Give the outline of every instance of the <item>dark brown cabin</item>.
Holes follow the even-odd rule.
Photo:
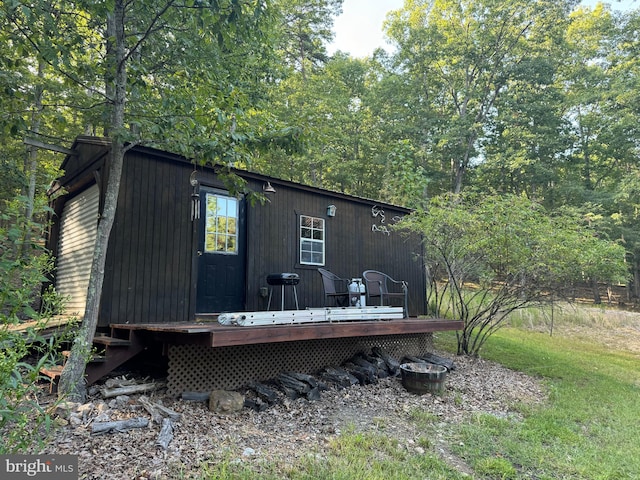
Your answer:
[[[258,311],[267,309],[267,275],[276,272],[299,273],[300,281],[297,290],[300,309],[323,306],[323,290],[318,268],[323,267],[345,278],[361,277],[364,270],[375,269],[409,282],[409,316],[423,315],[425,307],[425,280],[420,241],[392,230],[391,226],[410,211],[404,208],[237,170],[250,189],[260,193],[268,184],[275,190],[264,204],[248,205],[245,199],[229,195],[213,167],[196,167],[186,158],[152,148],[134,147],[126,153],[116,216],[109,244],[100,312],[99,327],[106,327],[114,323],[168,323],[194,321],[199,315],[233,311]],[[72,148],[79,154],[67,157],[62,166],[65,175],[58,182],[68,193],[56,200],[55,209],[60,216],[50,244],[61,260],[55,286],[72,296],[69,306],[73,312],[82,312],[86,285],[81,282],[88,274],[93,232],[102,206],[108,168],[108,141],[93,137],[79,137]],[[314,228],[313,252],[301,245],[301,228],[306,231]],[[293,308],[293,297],[285,292],[286,308]],[[77,242],[81,228],[85,243]],[[75,243],[70,247],[65,234]]]
[[[404,208],[243,171],[235,172],[247,182],[248,189],[258,192],[272,190],[266,203],[250,205],[244,197],[230,196],[215,167],[197,165],[182,156],[152,148],[136,146],[126,152],[115,220],[109,242],[99,318],[98,330],[106,332],[118,325],[149,331],[167,331],[174,340],[184,333],[177,325],[192,324],[222,312],[267,311],[268,294],[267,275],[279,272],[298,273],[300,281],[296,288],[300,309],[323,306],[324,296],[321,278],[316,269],[323,267],[344,278],[361,277],[364,270],[375,269],[409,282],[409,317],[425,314],[425,277],[420,239],[396,232],[390,227],[410,211]],[[66,193],[55,200],[54,209],[57,214],[50,237],[50,247],[59,258],[54,283],[59,292],[68,297],[68,313],[83,313],[97,223],[103,204],[109,165],[109,143],[107,139],[83,136],[77,138],[62,166],[64,174],[57,183]],[[372,332],[398,334],[411,331],[398,326],[385,330],[366,329],[364,323],[349,327],[348,333],[314,333],[307,337],[287,336],[284,341],[319,338],[360,337]],[[222,332],[206,341],[170,341],[156,333],[154,339],[169,343],[204,343],[210,346],[238,345],[245,334],[235,333],[235,340],[224,340]],[[285,288],[285,309],[294,309],[293,295]],[[280,290],[274,290],[274,303],[280,308]],[[272,329],[263,342],[274,338]],[[455,329],[457,324],[440,329]]]

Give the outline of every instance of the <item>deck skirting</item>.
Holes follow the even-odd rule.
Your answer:
[[[364,351],[370,352],[372,347],[378,346],[399,360],[405,355],[421,355],[433,350],[433,338],[431,333],[334,338],[242,345],[213,348],[202,345],[173,345],[169,347],[168,394],[179,395],[184,391],[207,392],[217,389],[236,389],[247,385],[252,381],[266,381],[285,371],[313,374],[324,367],[340,365],[357,353]]]

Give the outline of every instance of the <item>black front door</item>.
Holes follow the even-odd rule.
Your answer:
[[[202,187],[200,194],[201,206],[198,245],[197,313],[218,313],[244,310],[245,301],[246,229],[245,200],[232,197],[221,191]]]

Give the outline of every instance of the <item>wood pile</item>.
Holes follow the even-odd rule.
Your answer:
[[[362,352],[355,355],[340,366],[330,366],[323,369],[315,375],[288,371],[280,373],[277,377],[266,382],[252,382],[245,388],[245,407],[260,411],[265,410],[271,406],[280,403],[283,399],[294,400],[302,398],[312,401],[321,400],[321,393],[331,388],[342,389],[358,385],[376,384],[379,379],[400,375],[400,362],[379,347],[375,347],[369,352]]]
[[[151,422],[161,427],[155,445],[166,450],[173,437],[174,425],[181,419],[181,414],[159,403],[152,401],[144,395],[140,395],[136,402],[151,416]],[[150,392],[163,388],[166,384],[155,382],[137,384],[134,380],[122,378],[120,379],[110,379],[109,383],[99,391],[104,399],[115,398],[114,404],[128,404],[132,401],[128,395]],[[120,433],[125,432],[131,429],[144,428],[149,426],[149,419],[142,417],[135,417],[126,419],[110,421],[94,419],[91,425],[91,434],[97,435],[115,432]]]

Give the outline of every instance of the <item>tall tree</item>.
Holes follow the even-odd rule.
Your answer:
[[[329,58],[325,45],[333,39],[333,19],[341,13],[343,0],[276,0],[275,5],[280,13],[279,19],[281,34],[279,38],[279,47],[286,62],[302,74],[302,79],[306,78],[309,68],[315,68],[327,62]]]
[[[398,48],[396,58],[399,65],[413,80],[416,89],[421,90],[423,102],[428,102],[435,117],[428,138],[423,139],[444,165],[449,165],[451,176],[451,190],[456,193],[462,190],[467,171],[480,157],[480,149],[495,114],[496,102],[505,92],[509,82],[516,73],[514,67],[526,61],[547,54],[545,47],[551,38],[559,38],[569,10],[576,2],[571,0],[530,2],[523,0],[498,1],[494,0],[408,0],[403,9],[390,13],[386,31]]]
[[[482,149],[483,159],[474,170],[471,187],[479,191],[491,190],[502,193],[523,194],[549,205],[553,203],[553,188],[557,185],[563,163],[571,145],[565,113],[565,93],[557,83],[559,64],[562,60],[564,49],[559,46],[552,49],[548,58],[539,58],[513,66],[514,73],[507,85],[507,91],[496,101],[496,113]]]
[[[234,152],[238,137],[235,119],[241,108],[238,100],[247,92],[241,88],[233,89],[233,81],[215,82],[216,75],[225,78],[224,65],[239,66],[253,57],[242,54],[249,52],[259,56],[259,44],[251,41],[261,34],[256,24],[263,20],[264,4],[257,0],[225,0],[208,3],[173,0],[158,2],[145,0],[92,2],[62,2],[13,2],[9,5],[3,4],[4,10],[27,40],[70,87],[66,92],[68,98],[80,98],[79,91],[95,106],[86,117],[91,129],[95,132],[98,122],[110,137],[109,167],[104,207],[99,223],[83,322],[60,380],[60,393],[74,399],[84,399],[83,375],[96,325],[109,235],[114,218],[124,155],[127,149],[171,130],[175,133],[171,138],[178,152],[199,151],[199,157],[209,161],[219,160]],[[202,112],[202,117],[194,115],[191,87],[195,80],[209,86],[216,95],[219,121],[199,122],[208,112]],[[189,137],[176,135],[175,131],[187,131],[189,125],[195,126]]]
[[[29,27],[29,19],[22,12],[18,13],[3,2],[0,6],[0,46],[3,52],[0,79],[0,99],[3,108],[0,114],[0,137],[4,146],[0,159],[0,168],[3,180],[0,190],[0,201],[13,201],[17,198],[23,205],[23,215],[19,222],[23,227],[20,241],[14,244],[19,256],[28,256],[34,240],[39,240],[42,235],[42,210],[37,206],[46,204],[45,193],[56,173],[56,159],[48,152],[40,149],[35,145],[50,141],[53,134],[54,140],[68,128],[79,127],[69,110],[57,98],[62,80],[49,65],[44,53],[38,50],[23,34]],[[31,143],[24,147],[25,138]],[[37,209],[41,218],[35,218]],[[32,19],[32,23],[39,23]]]
[[[611,200],[607,205],[612,229],[611,235],[621,240],[627,251],[627,256],[633,280],[629,285],[630,296],[636,305],[640,298],[640,71],[640,41],[637,36],[640,25],[640,7],[636,10],[618,18],[618,26],[614,49],[610,49],[608,58],[610,66],[609,73],[612,79],[611,86],[607,96],[609,108],[611,109],[612,131],[607,143],[615,150],[611,153],[616,159],[612,166],[618,173],[613,176],[616,180],[610,188],[612,193]]]
[[[556,207],[570,205],[599,220],[595,225],[601,236],[620,239],[627,249],[629,265],[634,277],[638,277],[636,238],[638,234],[633,196],[638,170],[639,135],[637,102],[638,70],[637,39],[638,11],[623,16],[613,13],[609,7],[599,4],[592,8],[578,8],[571,14],[571,23],[565,35],[568,51],[557,84],[565,91],[564,100],[565,119],[568,129],[565,138],[569,143],[564,158],[557,164],[555,185],[547,190],[547,205]],[[592,278],[595,287],[598,278],[595,274]],[[597,291],[594,287],[595,297],[598,301]]]

